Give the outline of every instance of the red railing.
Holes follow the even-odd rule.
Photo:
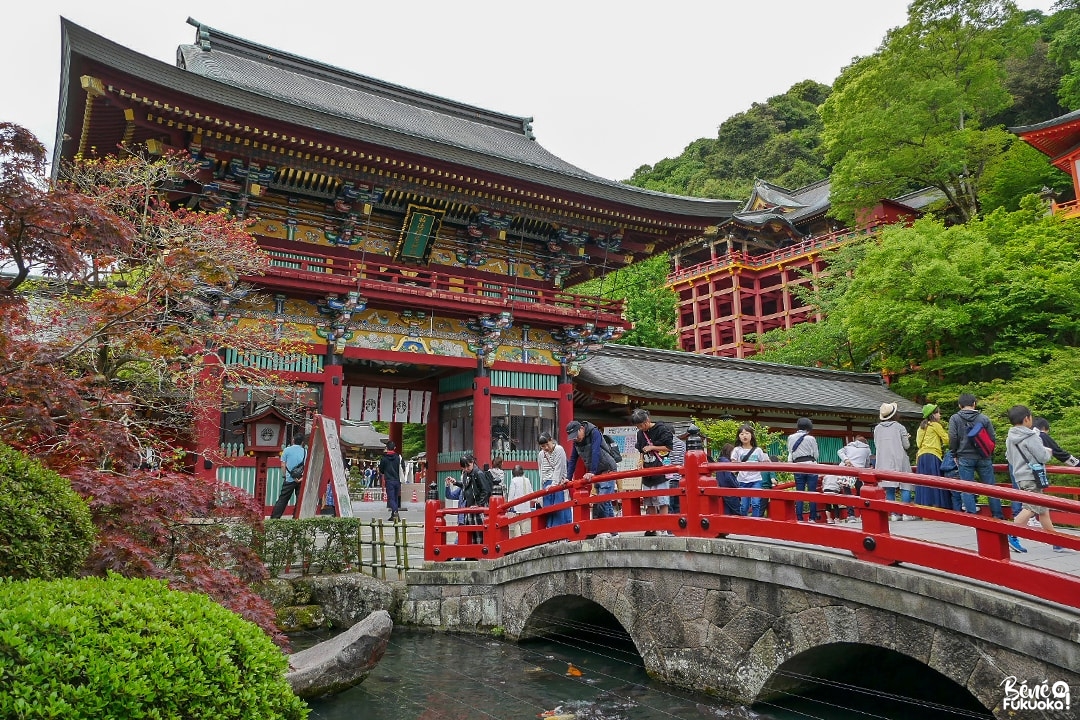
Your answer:
[[[680,269],[668,275],[666,282],[670,283],[710,271],[726,269],[732,265],[738,264],[748,267],[763,267],[787,259],[799,257],[821,250],[835,247],[851,240],[872,234],[887,223],[881,222],[873,222],[861,228],[840,230],[817,237],[811,238],[795,244],[763,254],[753,255],[740,251],[729,252],[718,258]]]
[[[466,277],[424,268],[399,265],[376,258],[363,263],[353,260],[314,255],[275,248],[266,248],[271,260],[270,274],[284,276],[298,272],[308,274],[311,279],[328,283],[346,285],[354,291],[391,290],[398,293],[422,294],[426,297],[437,297],[456,302],[480,300],[501,310],[508,306],[524,308],[540,305],[562,310],[575,315],[598,314],[621,318],[623,301],[574,294],[552,289],[513,286],[512,278],[494,278]]]
[[[514,500],[515,504],[540,503],[548,492],[570,491],[570,500],[517,515],[508,515],[502,497],[494,496],[489,507],[443,508],[439,501],[427,501],[425,521],[425,560],[494,559],[521,549],[563,540],[579,540],[605,533],[665,530],[682,537],[718,538],[731,534],[810,544],[843,550],[866,562],[893,565],[902,563],[937,570],[1007,588],[1080,609],[1080,577],[1010,561],[1009,535],[1080,551],[1080,535],[1053,532],[983,516],[886,500],[878,481],[895,481],[1037,504],[1071,517],[1080,517],[1080,502],[1056,495],[1080,493],[1079,488],[1051,487],[1049,494],[1038,495],[1006,487],[917,474],[804,463],[756,463],[754,470],[808,472],[856,477],[864,483],[860,495],[839,495],[778,489],[760,490],[717,487],[713,472],[732,469],[731,463],[707,463],[703,451],[690,451],[682,468],[663,467],[602,474],[587,482],[579,479],[554,491],[538,491]],[[890,533],[890,514],[904,514],[971,528],[975,531],[977,549],[959,548]],[[682,470],[683,478],[678,489],[648,489],[593,495],[591,486],[604,481],[670,473]],[[812,502],[855,507],[862,525],[796,522],[795,502]],[[723,497],[756,497],[769,500],[766,518],[723,514]],[[641,505],[642,497],[676,495],[680,497],[680,513],[645,515]],[[605,501],[620,501],[622,509],[620,517],[593,519],[592,506]],[[544,518],[551,512],[570,507],[573,521],[547,529]],[[527,521],[531,531],[510,539],[510,524]],[[447,524],[448,517],[462,520],[467,513],[480,517],[480,524]],[[1053,467],[1054,474],[1080,474],[1080,469]],[[455,533],[456,544],[448,540]]]

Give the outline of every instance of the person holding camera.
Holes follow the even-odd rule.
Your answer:
[[[1029,409],[1022,405],[1016,405],[1009,409],[1007,416],[1012,426],[1008,432],[1006,440],[1006,457],[1012,475],[1018,488],[1023,491],[1042,494],[1046,476],[1045,463],[1052,459],[1052,450],[1043,443],[1038,429],[1033,427],[1033,418]],[[1013,522],[1024,527],[1032,516],[1037,517],[1042,528],[1050,533],[1055,531],[1048,508],[1025,503],[1022,510],[1014,517]],[[1009,536],[1010,547],[1016,552],[1026,552],[1015,536]],[[1058,546],[1053,546],[1054,552],[1064,552],[1065,548]]]

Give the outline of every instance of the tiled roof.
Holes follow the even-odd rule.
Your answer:
[[[940,189],[933,187],[927,187],[894,198],[893,201],[916,210],[922,211],[931,203],[946,199],[945,195]]]
[[[352,423],[348,421],[342,421],[340,429],[340,440],[349,445],[356,446],[366,449],[381,450],[385,448],[385,442],[389,439],[389,435],[381,433],[375,430],[370,422],[364,422]]]
[[[900,414],[908,419],[921,419],[921,407],[889,390],[879,375],[816,369],[674,351],[660,350],[609,344],[583,365],[577,380],[586,387],[607,393],[629,395],[636,397],[719,406],[765,409],[777,409],[810,414],[836,414],[877,418],[881,403],[897,403]]]
[[[825,179],[799,189],[793,192],[793,197],[803,205],[802,209],[797,209],[786,215],[793,224],[822,213],[830,207],[831,184],[829,179]]]
[[[62,18],[63,82],[77,88],[78,77],[69,74],[79,58],[97,62],[185,95],[330,134],[573,193],[643,209],[674,214],[712,223],[724,220],[739,206],[737,201],[677,196],[638,188],[595,176],[555,157],[530,138],[523,125],[528,119],[504,115],[384,83],[221,33],[199,24],[196,44],[179,47],[177,68],[142,55]],[[198,38],[206,37],[210,50],[202,50]],[[335,105],[327,107],[332,95]]]
[[[1080,110],[1076,110],[1064,115],[1039,123],[1023,126],[1013,127],[1007,128],[1011,133],[1020,134],[1052,128],[1080,120]]]

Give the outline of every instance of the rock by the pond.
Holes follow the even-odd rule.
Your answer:
[[[289,656],[290,671],[285,676],[293,690],[301,698],[312,698],[340,692],[361,683],[379,661],[385,652],[393,625],[389,613],[384,610],[378,610],[336,637]]]

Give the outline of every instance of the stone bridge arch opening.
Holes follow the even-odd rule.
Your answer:
[[[810,648],[788,659],[772,673],[754,703],[777,705],[818,716],[830,707],[841,708],[882,717],[917,717],[921,720],[954,720],[958,717],[993,719],[993,715],[964,687],[935,669],[898,651],[873,645],[848,642],[834,642]]]
[[[597,602],[578,595],[565,594],[550,598],[536,607],[528,617],[518,639],[524,641],[544,639],[589,650],[603,649],[619,653],[623,660],[644,667],[640,651],[633,638],[614,615]]]

